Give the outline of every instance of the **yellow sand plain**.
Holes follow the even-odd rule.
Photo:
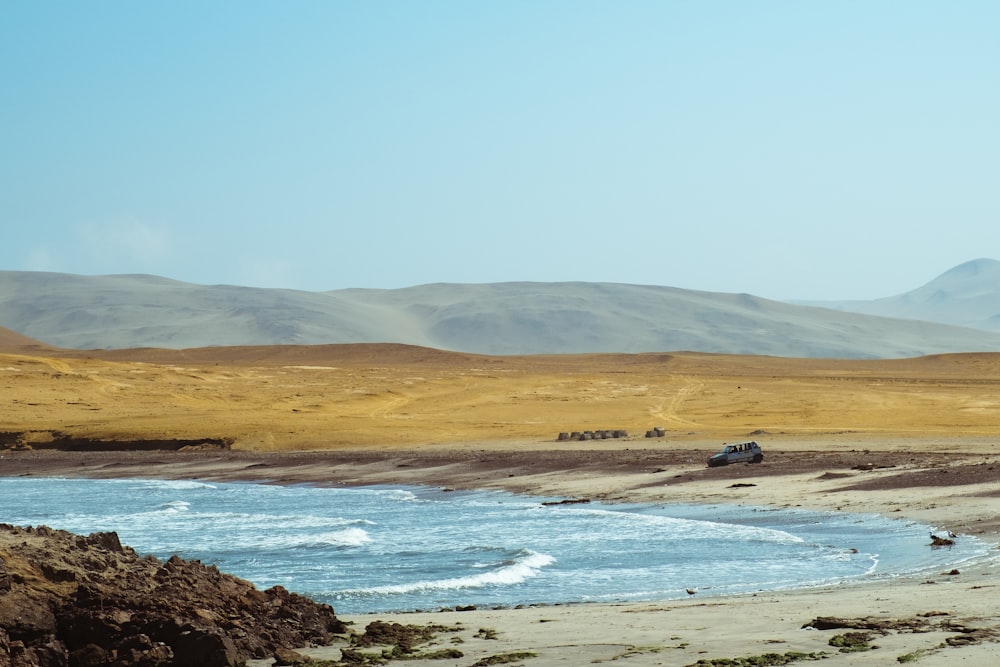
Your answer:
[[[624,428],[634,437],[657,425],[673,435],[699,440],[727,440],[762,431],[790,442],[811,436],[850,433],[860,436],[980,437],[1000,434],[1000,354],[960,354],[885,361],[815,360],[697,354],[591,355],[528,357],[488,357],[397,346],[364,345],[272,348],[221,348],[174,352],[162,350],[0,355],[0,388],[6,400],[1,429],[28,432],[40,442],[51,432],[77,437],[118,440],[149,439],[225,439],[237,449],[273,450],[316,449],[350,446],[425,446],[477,442],[536,443],[554,440],[559,432]]]

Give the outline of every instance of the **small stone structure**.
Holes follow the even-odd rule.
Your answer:
[[[621,429],[607,429],[603,430],[593,430],[566,432],[560,432],[557,437],[557,441],[581,441],[611,439],[627,438],[628,434],[627,430]]]

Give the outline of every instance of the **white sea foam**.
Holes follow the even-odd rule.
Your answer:
[[[469,576],[423,581],[394,585],[376,587],[346,592],[357,594],[394,595],[435,590],[452,590],[472,588],[480,588],[486,586],[513,586],[538,575],[541,569],[556,562],[552,556],[527,550],[521,557],[507,563],[497,569]]]
[[[320,528],[334,526],[373,525],[372,520],[338,517],[328,517],[307,514],[299,515],[291,515],[260,513],[253,514],[237,513],[205,513],[200,516],[222,523],[231,523],[242,526],[279,526],[285,529],[297,529]]]
[[[651,514],[620,511],[612,509],[580,508],[559,508],[554,511],[572,512],[595,519],[605,525],[610,520],[623,531],[638,531],[647,532],[654,529],[663,533],[669,533],[672,538],[693,540],[717,538],[721,537],[746,541],[756,541],[780,544],[792,544],[804,542],[802,538],[782,530],[739,524],[706,520],[697,520]],[[606,533],[595,533],[591,536],[593,540],[605,539]]]
[[[412,492],[405,490],[392,490],[385,493],[386,497],[392,500],[403,502],[410,502],[418,500],[418,496]]]
[[[203,482],[192,480],[162,480],[152,479],[144,480],[120,480],[124,483],[138,484],[145,487],[153,489],[189,490],[200,489],[217,489],[215,485]]]
[[[265,529],[296,530],[342,526],[375,525],[371,520],[336,517],[326,517],[315,515],[293,515],[258,513],[253,514],[236,512],[214,512],[192,511],[190,502],[184,501],[171,501],[151,511],[129,515],[121,515],[122,519],[129,517],[134,521],[139,521],[144,518],[154,521],[159,519],[165,513],[189,512],[185,520],[201,522],[219,530],[250,529],[267,530]]]
[[[360,528],[349,528],[342,530],[316,533],[298,534],[286,534],[280,533],[249,536],[236,540],[234,546],[245,548],[253,547],[257,549],[264,550],[311,548],[331,546],[336,547],[356,547],[372,541],[370,535],[364,530]]]
[[[343,613],[429,607],[433,605],[547,603],[602,599],[658,599],[686,596],[681,586],[697,588],[701,596],[733,594],[944,569],[994,553],[973,537],[964,537],[950,550],[927,549],[927,527],[870,515],[696,505],[546,506],[538,500],[494,492],[443,492],[437,489],[374,487],[359,489],[143,480],[57,480],[0,478],[0,501],[7,522],[67,529],[82,533],[115,529],[135,549],[164,558],[175,553],[213,563],[250,581],[276,583],[336,604]]]
[[[279,530],[267,531],[247,531],[224,534],[214,531],[196,541],[188,541],[188,548],[202,550],[232,553],[271,552],[331,548],[348,548],[359,547],[373,540],[364,529],[352,527],[340,530],[304,533],[287,533]],[[156,551],[169,548],[165,545],[155,547]]]
[[[330,533],[326,539],[327,542],[333,544],[339,544],[343,546],[358,546],[372,541],[371,537],[365,530],[358,528],[350,528],[334,533]]]
[[[164,504],[159,508],[158,512],[172,513],[187,512],[190,508],[190,503],[182,500],[175,500]]]

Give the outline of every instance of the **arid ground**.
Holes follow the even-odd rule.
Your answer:
[[[8,339],[0,354],[0,391],[3,397],[1,475],[151,476],[323,483],[420,483],[451,487],[490,487],[571,498],[661,502],[676,500],[827,508],[911,518],[965,538],[1000,542],[1000,354],[969,354],[886,361],[853,361],[677,354],[487,357],[400,346],[367,345],[77,352],[51,349]],[[927,665],[988,664],[1000,654],[1000,608],[997,604],[997,562],[958,571],[859,585],[727,599],[698,598],[661,604],[560,606],[401,616],[400,623],[465,624],[464,660],[426,663],[463,665],[501,653],[534,653],[515,664],[538,666],[599,663],[626,656],[632,665],[687,665],[703,660],[774,654],[826,652],[828,665],[881,665],[906,657]],[[708,469],[703,462],[721,443],[754,438],[765,448],[764,463]],[[868,632],[878,649],[843,654],[828,640],[846,632]],[[602,429],[627,430],[628,437],[585,441],[558,440],[559,433]],[[843,617],[848,629],[802,630],[819,616]],[[472,634],[488,624],[497,639],[476,641]],[[665,435],[647,438],[645,432],[658,426]]]
[[[0,355],[0,387],[7,398],[2,428],[42,442],[53,434],[82,439],[224,441],[241,450],[293,450],[369,446],[381,448],[514,441],[547,448],[559,432],[592,429],[625,429],[634,437],[657,425],[666,429],[671,442],[730,440],[756,434],[781,441],[783,449],[808,447],[809,438],[833,436],[849,441],[912,436],[947,443],[997,436],[1000,429],[1000,354],[948,355],[889,361],[847,361],[693,354],[597,355],[538,357],[488,357],[401,346],[347,345],[310,347],[207,348],[185,351],[153,350]]]

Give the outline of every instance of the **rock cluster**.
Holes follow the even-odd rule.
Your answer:
[[[0,524],[0,667],[83,667],[144,665],[227,667],[244,664],[250,658],[267,658],[280,649],[326,644],[347,629],[329,605],[322,605],[277,586],[261,592],[250,583],[195,560],[189,562],[174,556],[165,562],[121,545],[116,532],[80,536],[46,527],[26,528]]]
[[[557,441],[583,441],[609,439],[628,438],[628,432],[623,429],[605,429],[593,431],[589,430],[585,431],[560,432],[557,437]]]

